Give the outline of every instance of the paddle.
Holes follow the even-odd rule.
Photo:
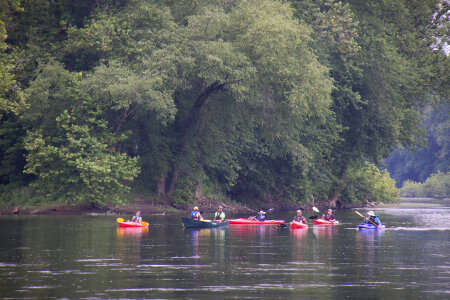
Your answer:
[[[314,211],[318,213],[321,213],[317,207],[314,206],[312,207],[313,211]]]
[[[122,218],[117,218],[117,222],[121,222],[119,223],[124,222],[124,219]]]
[[[150,224],[148,222],[142,221],[140,223],[145,226],[148,226]]]
[[[356,214],[357,212],[357,214],[365,219],[371,223],[379,228],[381,228],[381,227],[372,221],[361,214],[359,212],[355,211]]]

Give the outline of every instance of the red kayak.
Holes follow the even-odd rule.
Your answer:
[[[291,221],[293,222],[290,222],[291,229],[292,228],[308,228],[308,224],[305,224],[301,222]]]
[[[234,225],[240,224],[243,225],[278,225],[285,224],[285,221],[283,220],[269,220],[261,221],[253,220],[245,218],[240,218],[238,219],[233,219],[229,220],[229,224],[231,225],[235,224]]]
[[[141,223],[129,221],[126,221],[122,222],[118,222],[120,227],[142,228],[146,228],[148,227],[148,223],[145,225]]]
[[[339,223],[340,222],[336,220],[332,221],[327,220],[323,219],[315,219],[314,222],[315,225],[338,225]]]

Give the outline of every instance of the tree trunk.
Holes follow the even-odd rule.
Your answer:
[[[160,199],[164,200],[166,199],[165,190],[166,179],[165,176],[162,176],[157,182],[157,198]]]
[[[209,86],[200,93],[195,102],[188,117],[182,122],[180,127],[181,129],[182,142],[179,154],[175,161],[169,187],[168,194],[171,201],[175,200],[174,199],[175,186],[181,172],[181,167],[180,165],[183,159],[187,145],[189,139],[188,138],[190,131],[198,121],[201,109],[210,95],[215,92],[223,89],[226,83],[221,83],[216,81]]]

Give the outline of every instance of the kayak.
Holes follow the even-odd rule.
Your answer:
[[[327,220],[323,219],[315,219],[314,222],[315,225],[338,225],[339,223],[340,222],[336,220],[332,221]]]
[[[238,219],[233,219],[229,220],[229,224],[232,225],[277,225],[285,224],[285,221],[283,220],[266,220],[264,221],[252,220],[244,218],[240,218]]]
[[[291,221],[293,222],[290,222],[291,229],[292,228],[308,228],[308,224],[305,224],[301,222]]]
[[[118,222],[120,227],[137,228],[148,228],[148,224],[146,225],[136,222],[129,221],[125,221],[123,222]]]
[[[385,225],[383,224],[379,225],[379,227],[376,226],[372,224],[368,223],[358,224],[358,229],[373,229],[371,230],[376,229],[374,230],[380,229],[384,229],[385,227]]]
[[[182,217],[182,221],[185,228],[209,228],[224,227],[229,225],[229,222],[227,221],[221,222],[217,222],[193,220],[193,219],[185,217]]]

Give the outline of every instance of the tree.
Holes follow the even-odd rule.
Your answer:
[[[27,162],[25,172],[37,176],[38,180],[32,184],[38,193],[48,200],[58,201],[69,204],[75,204],[94,203],[102,205],[120,200],[122,193],[129,191],[129,187],[124,185],[124,181],[132,181],[139,173],[137,166],[137,157],[129,158],[126,154],[118,152],[118,144],[125,139],[126,135],[115,135],[108,131],[107,123],[100,119],[101,112],[91,101],[84,101],[78,106],[74,106],[70,114],[66,109],[56,120],[56,135],[50,137],[41,130],[30,132],[26,138]]]

